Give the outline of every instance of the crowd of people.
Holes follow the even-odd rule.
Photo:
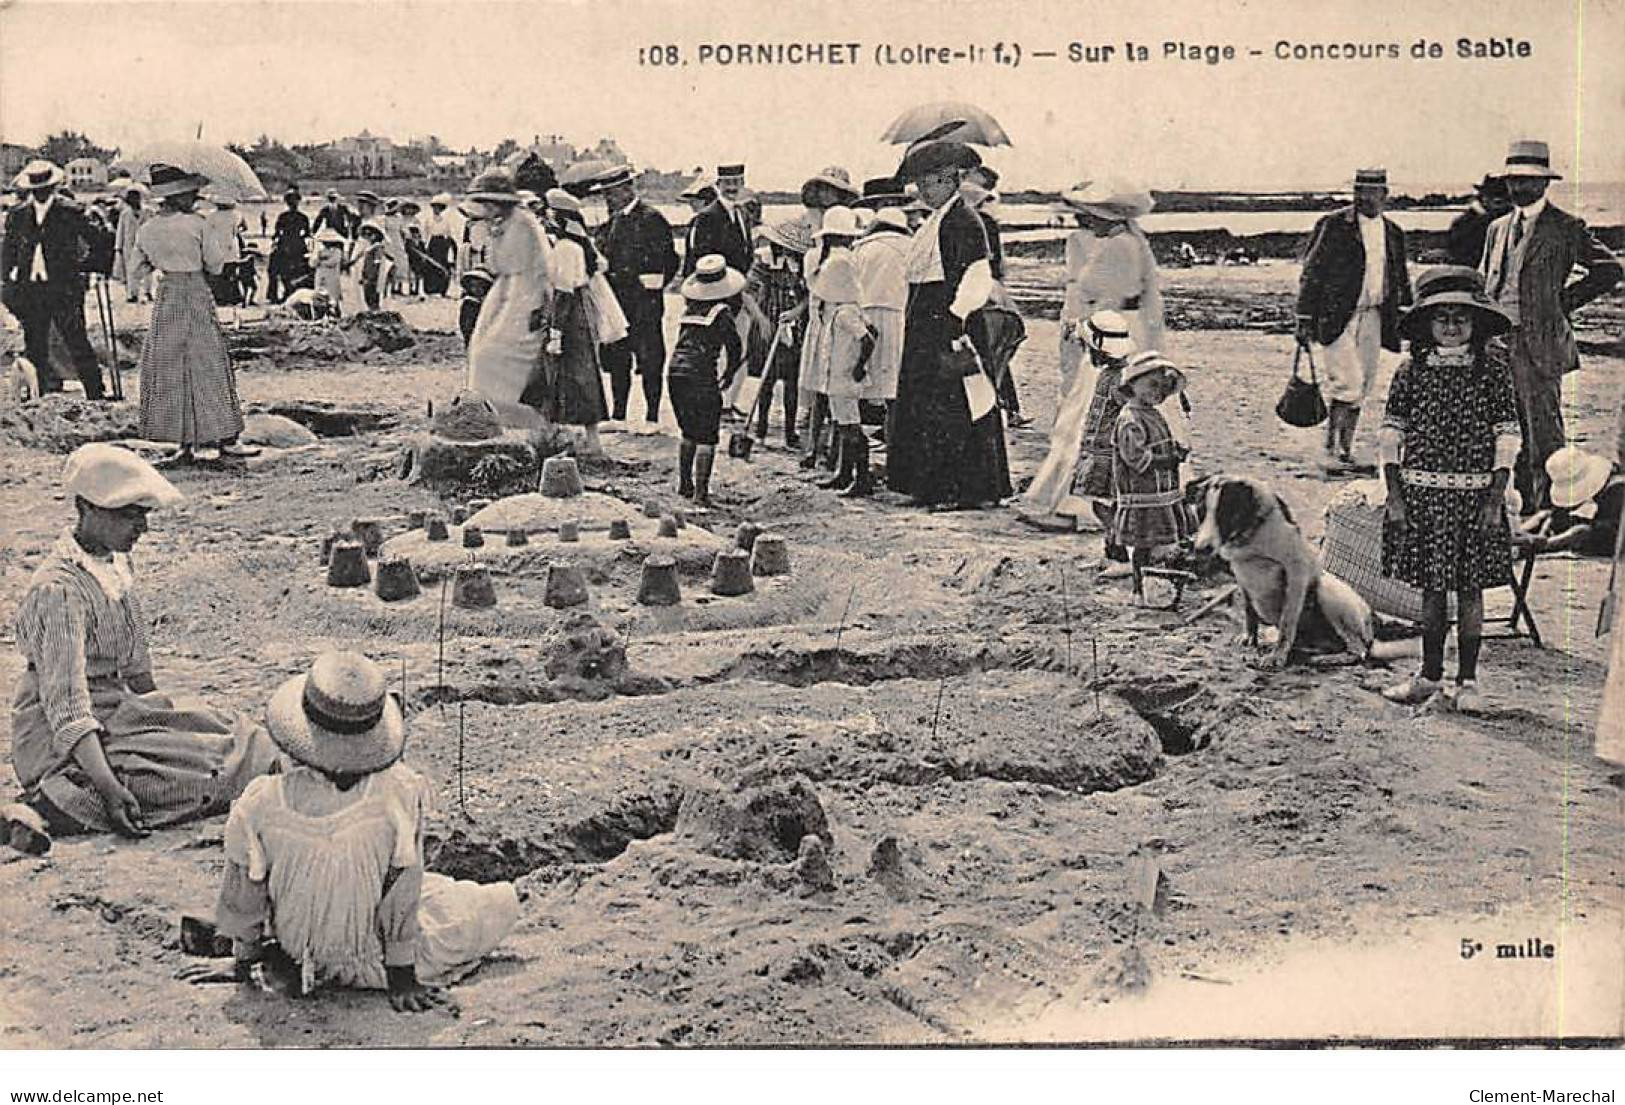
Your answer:
[[[621,166],[561,188],[542,164],[482,172],[460,201],[434,196],[427,218],[363,190],[355,212],[334,192],[312,222],[290,191],[272,237],[269,293],[345,309],[344,273],[358,274],[367,310],[398,294],[462,295],[468,383],[510,426],[579,426],[584,454],[602,451],[601,428],[627,429],[632,376],[641,376],[645,419],[653,425],[667,400],[678,422],[674,489],[701,509],[710,505],[724,420],[764,438],[776,395],[786,446],[833,473],[822,486],[859,499],[886,487],[924,508],[979,510],[1012,497],[1005,428],[1022,417],[1009,362],[1025,331],[1004,290],[999,228],[989,211],[998,177],[970,145],[938,138],[911,145],[894,174],[857,183],[833,165],[804,182],[801,215],[763,224],[739,164],[722,165],[687,188],[695,211],[680,255],[672,228]],[[156,467],[117,446],[85,445],[64,472],[77,519],[37,571],[17,617],[17,644],[29,662],[13,710],[13,762],[27,801],[3,810],[8,839],[28,845],[62,832],[115,830],[129,835],[230,809],[217,925],[237,946],[231,979],[258,973],[297,993],[325,983],[387,988],[397,1009],[423,1009],[439,999],[424,981],[448,978],[496,945],[518,916],[512,886],[476,887],[423,874],[424,784],[401,761],[404,721],[376,666],[356,654],[329,653],[271,697],[263,725],[160,694],[152,676],[144,614],[128,556],[153,512],[181,497]],[[1483,707],[1477,667],[1485,590],[1509,583],[1515,525],[1564,546],[1619,556],[1621,464],[1566,446],[1557,389],[1578,361],[1569,313],[1620,281],[1620,266],[1583,226],[1544,197],[1553,174],[1544,144],[1520,140],[1449,238],[1452,260],[1410,278],[1404,235],[1383,213],[1386,173],[1358,170],[1352,204],[1319,220],[1306,245],[1298,302],[1298,341],[1325,369],[1327,475],[1380,474],[1387,488],[1381,571],[1423,593],[1422,668],[1382,693],[1410,706],[1441,696],[1463,711]],[[1067,240],[1058,355],[1059,403],[1046,456],[1020,506],[1032,525],[1101,532],[1106,576],[1131,576],[1137,595],[1154,554],[1187,546],[1195,527],[1188,386],[1200,373],[1167,357],[1156,261],[1137,221],[1152,209],[1150,194],[1120,180],[1085,181],[1061,195],[1078,226]],[[156,294],[140,362],[142,436],[176,444],[174,459],[241,455],[242,416],[215,304],[241,230],[230,203],[196,213],[205,177],[157,164],[118,211],[114,265],[132,299]],[[26,201],[8,216],[0,279],[40,366],[51,326],[60,330],[90,398],[101,397],[99,367],[85,337],[78,242],[91,233],[85,213],[55,196],[61,170],[36,162],[14,184]],[[1375,466],[1355,456],[1356,431],[1383,349],[1406,352],[1386,393]],[[1625,694],[1625,634],[1616,634],[1608,701]],[[1452,594],[1459,648],[1453,686],[1443,672]],[[683,300],[670,353],[662,324],[668,288]],[[1604,722],[1598,752],[1621,761],[1620,725]],[[590,226],[585,205],[598,197],[608,217]],[[883,480],[871,452],[885,444]]]

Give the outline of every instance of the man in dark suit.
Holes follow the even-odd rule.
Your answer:
[[[339,192],[335,189],[328,189],[325,198],[326,202],[311,224],[311,236],[318,234],[324,229],[332,229],[348,240],[354,238],[360,222],[359,215],[344,204]]]
[[[748,216],[739,200],[745,177],[745,166],[741,164],[719,166],[717,172],[718,198],[695,217],[689,239],[693,246],[684,258],[682,271],[685,276],[692,274],[699,258],[713,253],[723,255],[729,267],[743,273],[748,271],[752,258],[751,240],[752,232]]]
[[[1454,219],[1447,230],[1445,251],[1451,264],[1474,268],[1479,267],[1483,256],[1485,238],[1490,224],[1510,209],[1512,203],[1506,193],[1504,181],[1497,176],[1487,175],[1475,188],[1475,198],[1466,210]]]
[[[1580,366],[1570,315],[1581,306],[1614,287],[1622,277],[1621,265],[1590,233],[1582,220],[1553,206],[1545,197],[1550,181],[1561,177],[1551,171],[1547,143],[1522,139],[1512,144],[1502,173],[1513,208],[1490,225],[1480,266],[1488,293],[1513,320],[1513,330],[1496,344],[1504,343],[1517,394],[1523,444],[1513,474],[1526,514],[1550,506],[1550,479],[1545,469],[1547,459],[1567,442],[1561,407],[1561,377]],[[1569,281],[1576,267],[1583,271],[1581,279]]]
[[[1400,350],[1399,315],[1412,301],[1403,230],[1382,214],[1388,190],[1385,169],[1364,169],[1356,171],[1353,204],[1322,217],[1313,229],[1303,257],[1297,308],[1297,339],[1316,359],[1329,410],[1326,434],[1327,470],[1329,474],[1357,469],[1351,449],[1362,408],[1374,380],[1381,350]]]
[[[84,319],[84,301],[87,285],[83,264],[96,245],[96,234],[82,208],[55,194],[64,177],[62,170],[48,161],[36,160],[24,168],[12,185],[25,198],[6,218],[5,236],[0,246],[0,298],[23,326],[27,357],[37,370],[40,392],[62,391],[62,383],[50,367],[49,336],[52,325],[60,333],[88,399],[105,399],[101,368],[87,336]]]
[[[605,198],[610,219],[598,230],[599,246],[606,259],[606,277],[629,324],[626,338],[601,348],[602,365],[611,377],[612,421],[625,422],[633,369],[641,376],[647,422],[657,422],[662,391],[662,376],[666,353],[662,325],[664,310],[664,287],[677,273],[679,266],[671,225],[656,209],[642,201],[636,193],[630,168],[622,166],[592,181],[592,190]]]

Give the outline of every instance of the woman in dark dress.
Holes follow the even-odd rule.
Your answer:
[[[917,504],[949,509],[966,509],[995,504],[1012,494],[1002,417],[995,407],[973,422],[963,377],[946,357],[951,350],[972,348],[964,326],[967,317],[985,304],[993,288],[989,248],[982,221],[966,204],[958,191],[964,172],[979,163],[979,157],[966,144],[932,140],[910,148],[897,175],[916,182],[922,201],[933,209],[912,240],[907,260],[909,289],[898,391],[887,430],[887,486],[912,498]]]

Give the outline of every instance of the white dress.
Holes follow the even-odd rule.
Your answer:
[[[546,337],[545,330],[532,330],[532,313],[549,301],[551,252],[541,225],[529,211],[515,207],[494,231],[484,259],[495,280],[483,303],[469,343],[468,387],[488,399],[508,426],[530,427],[541,424],[538,412],[518,401],[538,364]]]

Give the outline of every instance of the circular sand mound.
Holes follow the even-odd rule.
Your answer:
[[[639,533],[638,521],[646,522],[652,535],[655,522],[641,517],[642,511],[619,499],[595,491],[567,498],[553,498],[537,493],[526,493],[498,499],[472,516],[470,522],[487,530],[522,528],[533,534],[556,531],[561,522],[576,521],[582,529],[584,540],[589,530],[606,531],[613,520],[624,519],[633,522],[634,536]]]
[[[601,529],[591,529],[583,522],[577,542],[559,541],[556,528],[531,530],[528,545],[507,546],[504,532],[485,528],[483,546],[471,549],[463,547],[463,526],[449,526],[449,541],[431,542],[420,529],[387,540],[382,550],[385,558],[406,557],[422,579],[435,579],[472,556],[492,566],[523,573],[529,565],[537,575],[545,574],[545,564],[552,560],[568,560],[606,572],[622,560],[639,565],[645,556],[657,553],[675,558],[680,574],[709,573],[716,551],[724,546],[724,541],[708,531],[689,524],[673,537],[657,537],[658,521],[638,517],[630,519],[632,536],[630,540],[611,540],[607,535],[607,522]],[[580,500],[545,500],[549,502],[575,502]],[[474,515],[481,518],[491,508]]]

